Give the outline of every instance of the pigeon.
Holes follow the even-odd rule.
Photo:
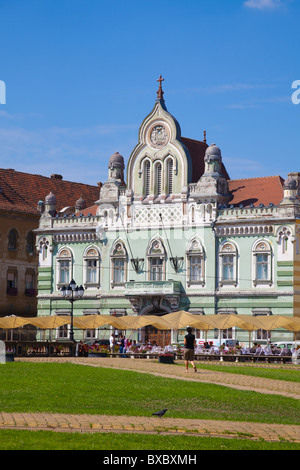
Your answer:
[[[161,417],[166,413],[167,409],[164,409],[157,412],[151,414],[157,416]]]

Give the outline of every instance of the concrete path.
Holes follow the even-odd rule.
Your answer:
[[[167,418],[167,413],[163,418],[151,417],[114,416],[96,415],[73,415],[38,413],[0,413],[0,429],[48,430],[66,432],[106,432],[155,433],[179,435],[184,435],[253,439],[262,439],[268,441],[286,441],[300,443],[300,425],[288,425],[212,420]],[[183,367],[178,367],[179,361],[173,365],[158,364],[157,361],[144,359],[110,358],[16,358],[16,361],[53,362],[67,362],[96,367],[105,367],[129,370],[188,381],[195,381],[212,383],[242,390],[250,390],[263,393],[283,395],[298,400],[300,399],[300,383],[295,383],[213,371],[201,369],[201,364],[195,374],[191,367],[187,375]],[[295,411],[299,412],[299,403],[295,401]],[[223,368],[226,372],[226,364]]]

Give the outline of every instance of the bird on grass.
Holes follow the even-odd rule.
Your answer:
[[[161,417],[166,413],[167,409],[164,409],[157,412],[151,414],[157,416]]]

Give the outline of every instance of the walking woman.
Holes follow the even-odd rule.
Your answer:
[[[194,370],[195,373],[197,370],[194,360],[194,348],[196,343],[195,340],[195,335],[192,334],[192,329],[191,327],[187,327],[187,334],[184,339],[184,358],[185,362],[186,374],[188,371],[188,366],[190,361],[192,365]]]

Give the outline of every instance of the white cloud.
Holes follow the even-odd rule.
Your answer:
[[[282,1],[280,0],[247,0],[244,2],[244,6],[255,9],[264,10],[269,9],[273,9],[278,7],[282,5]]]

